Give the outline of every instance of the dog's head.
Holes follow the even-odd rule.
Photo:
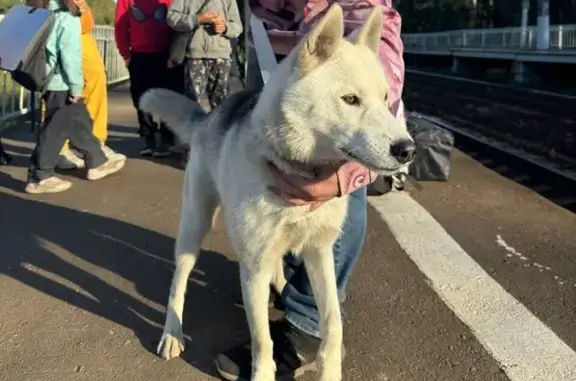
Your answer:
[[[339,5],[333,5],[319,23],[278,67],[271,77],[261,96],[255,111],[256,117],[260,117],[267,139],[280,155],[288,159],[302,162],[325,163],[347,160],[357,161],[369,168],[383,174],[393,174],[414,157],[415,147],[403,121],[395,118],[389,109],[388,98],[388,86],[378,55],[383,16],[380,7],[376,7],[364,25],[350,34],[347,41],[343,38],[344,30],[343,12]]]

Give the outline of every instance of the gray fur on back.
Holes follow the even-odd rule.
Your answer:
[[[209,114],[207,119],[196,133],[197,134],[194,138],[209,155],[213,156],[218,153],[224,138],[234,128],[248,128],[249,124],[245,122],[249,117],[257,102],[260,92],[251,90],[243,90],[229,96],[217,107]]]

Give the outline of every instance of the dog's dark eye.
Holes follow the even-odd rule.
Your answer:
[[[341,99],[349,105],[353,106],[357,106],[360,105],[360,99],[357,95],[353,94],[347,94],[341,97]]]
[[[387,103],[389,98],[388,93],[386,93],[384,97],[384,101]]]

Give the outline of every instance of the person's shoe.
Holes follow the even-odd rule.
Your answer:
[[[170,145],[163,143],[154,149],[152,156],[158,158],[160,158],[172,156],[173,152],[170,149]]]
[[[147,157],[152,156],[154,152],[154,148],[146,146],[140,151],[140,156]]]
[[[80,169],[85,168],[85,164],[84,160],[77,155],[74,151],[69,148],[64,148],[60,153],[57,163],[57,168],[63,170],[69,170]]]
[[[100,166],[92,169],[89,169],[87,173],[87,180],[99,180],[110,175],[120,171],[124,168],[126,161],[125,157],[124,159],[110,159],[106,162]]]
[[[126,160],[126,156],[115,151],[111,149],[111,148],[104,144],[103,145],[102,143],[101,148],[105,155],[107,159],[112,160]]]
[[[153,136],[149,137],[145,137],[145,144],[144,148],[140,151],[140,156],[152,156],[156,147],[156,138]]]
[[[307,371],[316,369],[316,356],[321,343],[320,339],[306,334],[293,326],[283,319],[275,322],[270,322],[270,329],[273,342],[274,359],[277,368],[276,373],[276,381],[292,380],[300,376]],[[232,381],[240,380],[245,381],[249,381],[251,377],[252,362],[251,355],[251,342],[246,342],[221,353],[217,356],[215,361],[218,372],[224,379]]]
[[[64,192],[72,187],[72,183],[68,181],[59,178],[55,176],[46,179],[39,182],[28,183],[25,188],[25,192],[31,194],[57,193]]]

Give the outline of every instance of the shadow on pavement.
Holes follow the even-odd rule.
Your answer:
[[[137,143],[139,140],[136,127],[111,124],[108,131],[109,135],[107,141],[107,145],[114,150],[125,155],[129,158],[133,159],[150,161],[157,164],[170,166],[177,169],[183,170],[182,159],[181,154],[175,154],[169,157],[163,158],[142,157],[138,154],[143,145]],[[32,150],[35,135],[27,131],[18,131],[12,130],[11,139],[5,139],[3,142],[4,149],[15,159],[9,164],[12,166],[26,168],[29,164],[29,160]],[[84,172],[78,173],[75,171],[57,171],[59,172],[82,178]],[[19,142],[12,145],[11,141]]]
[[[157,309],[166,304],[172,272],[172,258],[173,238],[126,222],[0,192],[0,272],[34,289],[132,330],[148,351],[155,352],[164,321],[164,313]],[[245,332],[244,312],[233,304],[240,299],[239,295],[237,263],[216,252],[204,252],[189,282],[183,332],[191,338],[182,358],[203,372],[214,375],[213,357],[225,345],[229,345],[240,330]],[[0,188],[12,188],[19,184],[8,175],[0,172]]]

